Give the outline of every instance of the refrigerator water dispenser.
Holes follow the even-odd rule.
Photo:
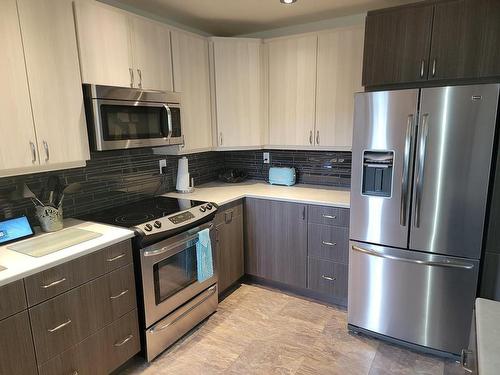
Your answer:
[[[391,197],[392,189],[392,177],[393,173],[394,151],[364,151],[363,156],[363,168],[362,191],[363,195],[383,197]]]

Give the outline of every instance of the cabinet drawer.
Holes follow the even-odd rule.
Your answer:
[[[241,200],[237,200],[239,201],[232,202],[222,206],[219,208],[214,220],[214,224],[217,225],[223,223],[230,223],[233,218],[243,215],[243,204]]]
[[[348,269],[347,265],[310,257],[308,259],[308,288],[314,291],[327,294],[333,297],[343,299],[347,298]]]
[[[27,306],[23,280],[17,280],[19,281],[12,282],[4,286],[0,287],[0,320],[5,318],[25,309]]]
[[[126,361],[140,351],[140,344],[138,326],[137,310],[133,310],[118,320],[47,362],[39,368],[39,375],[69,375],[73,374],[84,375],[104,375],[108,374]]]
[[[339,263],[348,264],[349,246],[349,229],[345,227],[340,227],[317,224],[308,224],[308,255],[314,257],[334,261]]]
[[[36,367],[35,354],[33,348],[29,319],[27,311],[23,311],[0,322],[0,374],[19,375],[33,375],[37,374]]]
[[[28,277],[25,280],[27,298],[29,306],[32,306],[80,285],[113,270],[123,266],[132,262],[132,253],[130,239],[74,260],[65,263]]]
[[[133,264],[126,266],[34,307],[29,310],[32,324],[33,337],[38,361],[41,364],[84,339],[90,335],[132,309],[136,308],[136,303]]]
[[[315,223],[319,224],[340,226],[345,227],[349,227],[349,209],[333,207],[310,205],[308,219],[309,223]]]

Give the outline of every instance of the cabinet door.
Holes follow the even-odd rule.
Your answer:
[[[496,76],[500,75],[500,54],[498,46],[500,42],[500,26],[498,26],[500,17],[500,5],[499,1],[481,0],[454,0],[438,2],[435,7],[433,27],[429,79],[443,79],[466,78],[471,79],[481,77]]]
[[[312,146],[314,142],[315,101],[316,91],[316,67],[317,35],[273,40],[268,42],[269,62],[269,142],[271,146]]]
[[[293,286],[306,288],[307,261],[307,205],[274,201],[247,198],[245,205],[245,265],[246,273]]]
[[[262,77],[261,44],[260,40],[250,39],[220,38],[213,38],[216,97],[218,147],[258,146],[262,145],[261,117],[261,95]]]
[[[219,293],[223,292],[229,287],[241,278],[244,274],[243,228],[243,217],[241,213],[241,205],[239,209],[232,208],[218,214],[222,216],[222,223],[216,226],[217,245],[218,251],[217,255],[218,275],[218,283]]]
[[[183,151],[187,151],[209,149],[212,145],[211,109],[210,94],[210,84],[208,40],[199,36],[179,31],[172,31],[172,52],[174,81],[175,85],[174,90],[182,93],[182,126],[185,144],[184,145]]]
[[[316,115],[316,126],[315,143],[317,147],[328,147],[351,150],[352,142],[352,133],[354,106],[354,93],[363,90],[361,83],[362,61],[364,28],[357,26],[319,34],[318,48]]]
[[[19,375],[32,375],[37,374],[35,355],[28,316],[28,312],[24,311],[4,320],[0,321],[0,374]]]
[[[67,163],[86,160],[90,158],[83,100],[77,47],[71,0],[18,0],[19,15],[24,47],[33,114],[41,159],[41,164]]]
[[[2,46],[0,50],[0,80],[4,94],[0,102],[0,134],[0,170],[28,167],[38,164],[35,135],[31,110],[23,49],[15,0],[0,1],[0,42]]]
[[[78,0],[75,3],[75,13],[82,74],[82,82],[87,83],[127,87],[131,85],[132,54],[131,56],[129,25],[127,14],[115,8],[94,1]]]
[[[170,32],[168,28],[161,24],[141,17],[130,16],[132,49],[133,51],[133,64],[135,71],[135,85],[140,88],[173,91],[172,72],[172,66],[170,42]]]
[[[366,22],[363,65],[363,86],[370,86],[425,81],[427,78],[433,10],[434,4],[425,2],[423,4],[411,5],[388,10],[376,11],[367,15]]]

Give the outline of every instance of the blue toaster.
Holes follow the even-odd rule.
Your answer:
[[[295,168],[277,167],[271,167],[269,170],[269,183],[275,185],[281,185],[290,186],[296,184],[296,173]]]

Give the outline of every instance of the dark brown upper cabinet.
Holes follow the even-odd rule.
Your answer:
[[[365,49],[363,72],[363,85],[369,87],[402,84],[414,85],[419,82],[442,81],[448,83],[456,81],[480,81],[500,77],[500,0],[444,0],[432,1],[428,0],[421,3],[369,12],[366,20]],[[415,72],[418,68],[420,63],[420,75],[415,76]]]
[[[428,65],[434,4],[423,3],[377,11],[369,12],[366,19],[362,82],[364,86],[385,85],[406,82],[418,82],[427,79]]]

